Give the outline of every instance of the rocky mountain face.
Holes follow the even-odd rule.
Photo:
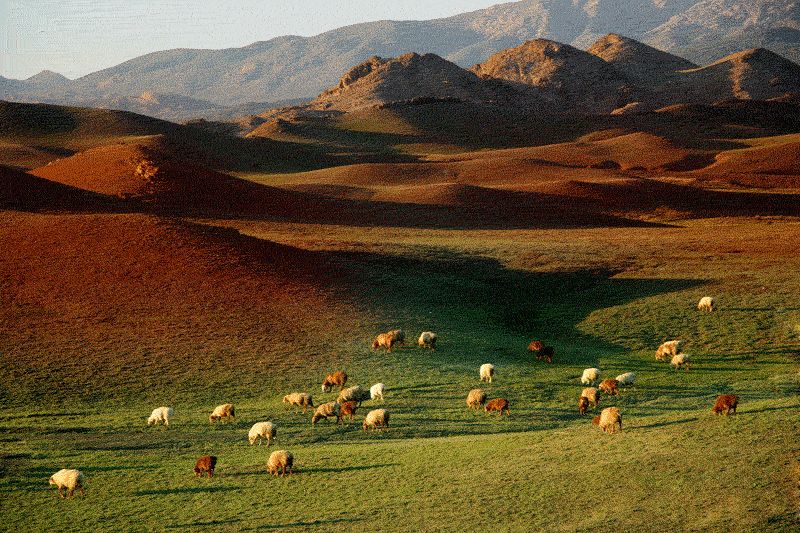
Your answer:
[[[493,54],[539,37],[583,48],[612,31],[702,64],[746,48],[764,47],[795,61],[800,60],[800,6],[795,0],[544,0],[522,0],[451,17],[426,21],[380,21],[347,26],[312,37],[284,36],[239,48],[220,50],[177,49],[151,53],[66,83],[50,74],[34,76],[40,80],[0,80],[0,99],[88,105],[100,103],[141,110],[141,104],[125,98],[137,99],[145,92],[172,97],[179,96],[221,107],[314,96],[335,83],[342,73],[374,56],[391,57],[409,52],[432,53],[465,68],[485,61]],[[177,113],[172,106],[151,106],[145,108],[150,114],[171,118],[193,112],[189,108]],[[634,80],[633,74],[617,64],[617,70]]]

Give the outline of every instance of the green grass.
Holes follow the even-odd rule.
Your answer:
[[[353,423],[310,425],[309,416],[288,412],[279,400],[289,390],[309,390],[317,403],[334,397],[318,392],[323,372],[311,359],[275,374],[266,363],[249,373],[215,376],[213,385],[203,386],[198,365],[196,387],[173,389],[164,378],[136,397],[113,394],[129,377],[108,378],[107,391],[64,400],[57,395],[10,405],[0,417],[0,488],[5,526],[10,529],[195,530],[300,529],[333,530],[612,530],[657,531],[699,530],[789,531],[798,528],[800,453],[798,307],[800,259],[789,250],[796,226],[793,222],[718,221],[689,223],[685,228],[462,232],[389,228],[383,230],[256,223],[246,224],[247,233],[309,249],[331,251],[349,264],[360,291],[360,314],[329,350],[340,357],[354,384],[385,382],[392,428],[367,435],[359,430],[364,412],[376,404],[367,401]],[[601,404],[621,407],[625,429],[620,435],[604,435],[576,412],[580,372],[587,366],[599,366],[608,377],[630,370],[638,373],[637,385]],[[270,478],[264,469],[270,448],[247,445],[246,433],[253,422],[270,419],[279,425],[277,447],[293,451],[299,472],[287,479]],[[370,334],[396,325],[414,333],[428,328],[441,334],[441,349],[434,353],[408,346],[390,354],[368,350]],[[483,385],[491,396],[509,397],[512,416],[500,418],[465,409],[464,397],[478,383],[478,366],[485,361],[497,365],[496,383]],[[61,502],[45,482],[61,467],[78,467],[87,474],[88,496]],[[665,337],[682,337],[695,362],[689,372],[676,372],[652,358],[656,346]],[[531,337],[544,338],[558,350],[555,365],[533,362],[524,349]],[[741,396],[740,414],[726,418],[710,414],[715,395],[729,391]],[[177,412],[171,429],[144,427],[150,409],[169,401]],[[198,480],[190,472],[196,458],[205,452],[219,456],[218,477]],[[209,425],[205,417],[221,401],[235,402],[239,419],[235,424]],[[2,380],[6,398],[24,397],[29,380]],[[700,315],[693,306],[704,293],[718,297],[719,311]],[[709,248],[711,240],[732,244],[743,253]],[[264,347],[264,362],[286,348]],[[785,246],[764,243],[778,233]]]

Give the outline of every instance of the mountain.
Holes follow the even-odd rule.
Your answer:
[[[681,57],[668,53],[635,40],[615,33],[611,33],[597,41],[586,51],[603,60],[631,80],[640,85],[653,88],[666,81],[676,78],[678,71],[696,68],[695,64]]]
[[[571,46],[544,39],[534,39],[517,47],[497,52],[486,61],[472,67],[471,71],[485,79],[499,79],[518,85],[538,87],[563,109],[593,113],[606,113],[638,99],[632,86],[619,71],[601,58]]]
[[[523,98],[518,91],[491,80],[487,81],[464,69],[434,54],[407,53],[396,58],[384,59],[376,56],[349,70],[340,80],[339,84],[323,93],[311,103],[311,107],[344,111],[350,111],[360,108],[391,103],[425,100],[450,99],[471,102],[509,102],[516,98]]]
[[[620,33],[702,64],[743,48],[764,47],[800,61],[800,6],[793,0],[522,0],[451,17],[425,21],[378,21],[344,27],[311,37],[284,36],[238,48],[219,50],[176,49],[151,53],[69,82],[67,92],[22,89],[0,85],[0,98],[61,103],[85,103],[115,96],[134,97],[148,91],[158,94],[179,95],[224,106],[302,97],[312,97],[335,83],[341,73],[373,56],[391,57],[410,52],[433,53],[464,67],[485,61],[490,55],[536,38],[547,38],[583,49],[610,32]]]
[[[58,73],[48,70],[43,70],[37,74],[23,81],[32,88],[51,90],[62,89],[69,85],[71,80],[68,78]]]

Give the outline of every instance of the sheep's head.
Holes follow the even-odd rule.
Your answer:
[[[377,338],[373,341],[372,346],[372,348],[375,349],[379,348],[380,344],[379,340]]]
[[[53,476],[52,475],[49,479],[49,485],[55,485],[57,484],[53,478]]]
[[[209,422],[212,423],[216,420],[217,417],[213,414],[209,416]]]
[[[288,396],[284,396],[282,401],[284,402],[282,403],[289,403],[289,396],[287,395]]]

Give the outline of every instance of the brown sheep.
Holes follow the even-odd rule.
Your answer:
[[[294,406],[303,407],[303,412],[305,413],[309,407],[314,408],[312,396],[307,393],[303,392],[295,392],[290,394],[283,397],[283,403],[290,406]]]
[[[490,412],[497,411],[502,418],[503,410],[510,417],[509,402],[506,398],[496,398],[491,400],[486,404],[485,408],[485,412]]]
[[[730,415],[732,411],[735,415],[738,404],[738,396],[727,394],[725,395],[719,395],[716,399],[715,404],[711,411],[720,416],[724,410],[726,416]]]
[[[228,403],[219,405],[215,408],[209,417],[209,422],[212,423],[219,421],[223,419],[231,420],[231,419],[235,421],[235,409],[233,404]]]
[[[312,417],[312,425],[316,425],[319,420],[335,417],[337,420],[337,424],[342,424],[341,415],[341,407],[339,403],[335,402],[328,402],[317,407],[316,411]]]
[[[375,350],[380,348],[384,348],[389,352],[391,352],[393,347],[397,342],[396,338],[392,334],[388,333],[380,333],[374,340],[372,344],[372,349]]]
[[[476,408],[485,404],[486,400],[486,393],[481,389],[472,389],[468,394],[466,401],[467,406],[471,409]]]
[[[293,454],[285,450],[276,450],[269,456],[267,465],[268,473],[277,476],[283,477],[292,473],[293,467]]]
[[[209,478],[213,477],[214,472],[217,460],[217,456],[204,455],[198,459],[194,468],[195,475],[198,477],[202,477],[203,475],[207,473]]]
[[[543,349],[544,347],[544,343],[540,341],[536,340],[532,340],[529,344],[528,346],[528,350],[532,352],[537,352]]]
[[[581,396],[578,403],[579,413],[582,415],[586,414],[587,411],[589,407],[589,401],[586,397],[582,396]]]
[[[581,394],[581,397],[585,397],[591,406],[596,407],[599,403],[599,397],[598,390],[593,387],[584,388]]]
[[[667,341],[661,344],[658,348],[655,355],[655,359],[660,361],[665,359],[669,356],[673,356],[677,354],[678,346],[681,342],[678,340],[670,340],[672,341]]]
[[[353,420],[355,414],[358,407],[355,401],[349,401],[340,404],[340,415],[343,419],[346,416],[348,416],[350,420]]]
[[[600,383],[599,388],[603,393],[610,395],[619,395],[619,382],[615,379],[605,379]]]
[[[348,378],[346,373],[342,371],[337,371],[327,375],[325,379],[322,384],[322,391],[327,393],[331,390],[333,386],[339,386],[341,391],[342,388],[343,390]]]
[[[549,346],[545,346],[536,353],[536,359],[540,361],[545,361],[548,363],[552,364],[555,351],[553,347]]]

